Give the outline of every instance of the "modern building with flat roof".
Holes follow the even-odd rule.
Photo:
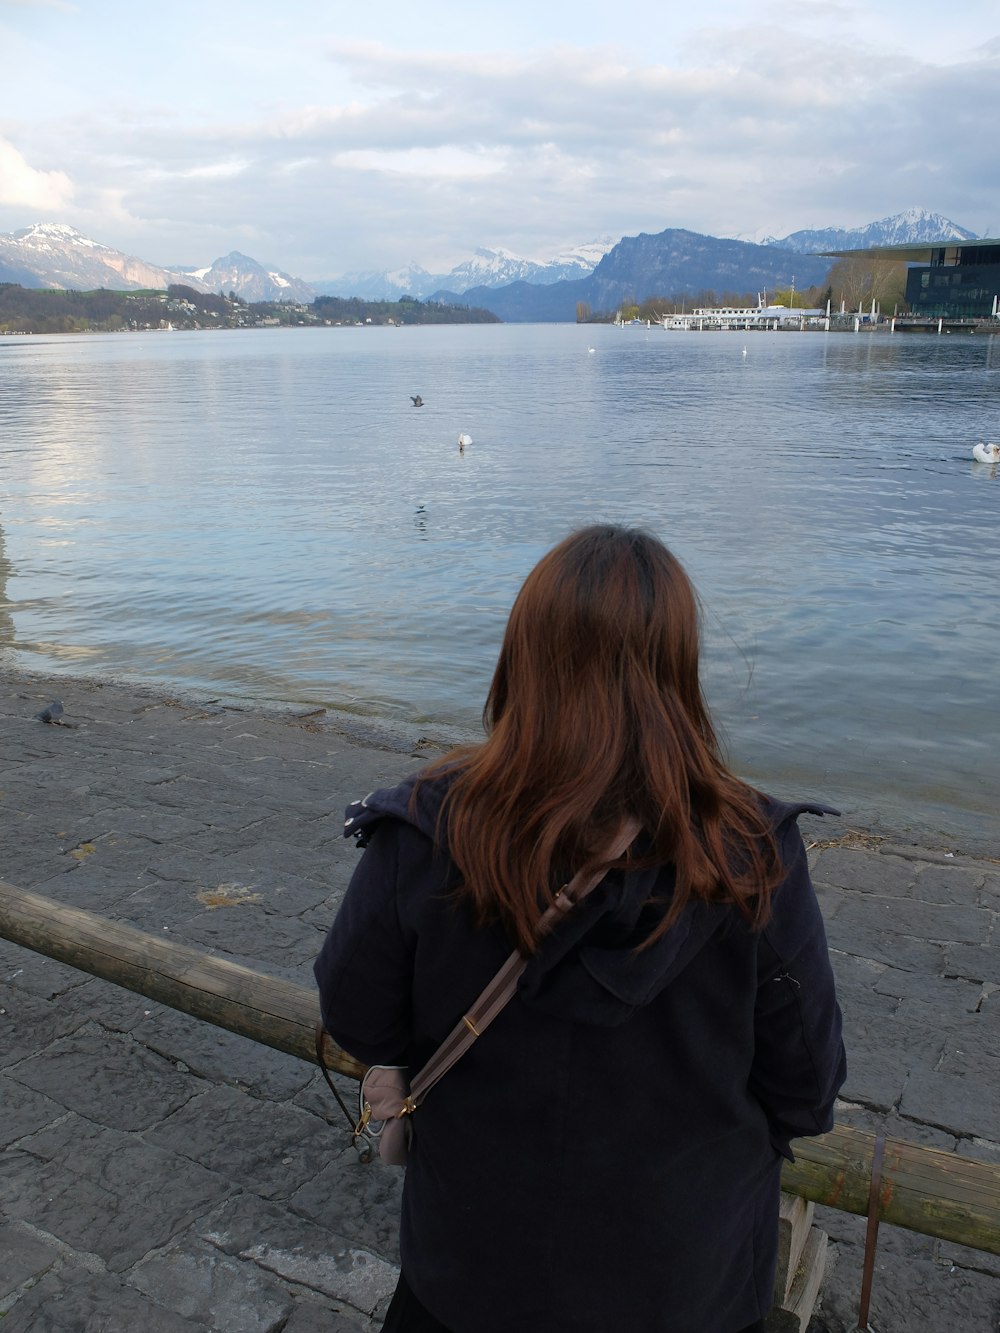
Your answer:
[[[858,257],[910,264],[904,296],[913,314],[935,318],[986,318],[997,315],[1000,298],[1000,239],[983,238],[969,241],[948,240],[937,243],[908,244],[828,253],[829,257],[848,259]]]

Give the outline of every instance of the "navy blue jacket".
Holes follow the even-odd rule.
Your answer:
[[[827,1131],[845,1070],[840,1021],[824,931],[795,818],[823,807],[768,803],[786,872],[767,928],[754,933],[732,906],[692,903],[654,947],[635,952],[663,908],[648,905],[652,894],[670,897],[672,870],[612,871],[547,939],[522,976],[518,994],[418,1109],[404,1191],[401,1240],[403,1270],[418,1299],[453,1333],[733,1333],[766,1314],[771,1305],[781,1164],[792,1138]],[[411,810],[412,779],[349,806],[346,832],[367,847],[315,966],[325,1024],[335,1040],[361,1061],[421,1067],[499,968],[512,947],[499,926],[480,931],[453,895],[460,875],[434,836],[444,786],[440,781],[421,783]]]

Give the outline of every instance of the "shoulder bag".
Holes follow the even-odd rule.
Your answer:
[[[432,1088],[462,1057],[513,997],[520,977],[529,960],[515,949],[482,993],[411,1082],[405,1066],[371,1065],[361,1082],[359,1094],[359,1115],[352,1138],[363,1159],[368,1161],[375,1152],[385,1163],[404,1166],[412,1138],[412,1116]],[[543,931],[573,908],[606,876],[607,867],[589,876],[577,874],[557,895],[538,923]],[[616,861],[633,842],[641,826],[636,819],[626,819],[609,851],[610,861]]]

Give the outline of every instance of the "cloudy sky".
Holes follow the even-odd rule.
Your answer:
[[[811,226],[858,225],[916,206],[938,211],[980,234],[1000,234],[1000,143],[995,102],[1000,75],[1000,9],[995,0],[963,0],[946,7],[923,0],[621,0],[597,5],[548,0],[367,0],[199,0],[0,0],[0,232],[41,220],[69,222],[90,236],[158,264],[205,264],[234,248],[307,280],[416,262],[441,273],[482,246],[545,259],[576,243],[673,227],[750,239]]]

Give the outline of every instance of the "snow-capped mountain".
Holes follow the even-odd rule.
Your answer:
[[[577,279],[588,275],[602,256],[604,251],[588,263],[578,257],[579,252],[571,258],[560,257],[547,261],[538,261],[519,257],[504,251],[478,248],[471,259],[454,267],[441,282],[451,290],[463,291],[475,286],[497,287],[516,281],[525,281],[538,285],[548,285],[556,281]]]
[[[249,302],[278,301],[289,301],[308,304],[313,301],[317,293],[315,289],[301,280],[277,270],[269,270],[255,260],[234,250],[222,258],[217,259],[207,268],[184,270],[188,276],[185,280],[208,291],[226,293],[234,290],[239,297]]]
[[[977,239],[975,234],[939,214],[916,208],[912,208],[900,213],[860,227],[850,228],[832,227],[814,230],[800,230],[780,239],[768,237],[762,243],[798,253],[818,253],[831,250],[857,249],[900,244],[921,244],[955,239],[968,240]]]
[[[73,227],[56,223],[38,223],[10,234],[0,234],[0,280],[14,281],[33,286],[85,290],[105,287],[116,290],[163,289],[172,284],[184,284],[202,292],[234,292],[244,300],[311,302],[316,294],[306,283],[278,270],[267,269],[253,259],[234,251],[204,268],[165,267],[153,265],[90,238]]]
[[[635,294],[655,277],[660,293],[695,291],[702,285],[732,291],[753,290],[758,268],[763,283],[767,266],[761,257],[732,252],[710,282],[703,261],[705,251],[745,244],[672,229],[659,235],[656,263],[649,247],[636,249],[643,237],[615,241],[609,237],[570,247],[546,258],[528,259],[501,249],[482,249],[446,274],[435,274],[415,263],[392,271],[346,274],[339,278],[309,283],[234,251],[204,268],[158,267],[91,239],[73,227],[56,223],[38,223],[10,234],[0,234],[0,281],[38,287],[131,290],[183,283],[198,290],[238,294],[243,300],[309,302],[318,294],[392,301],[406,295],[421,299],[445,293],[495,309],[496,303],[481,296],[508,287],[516,289],[516,311],[560,308],[556,284],[570,284],[562,295],[590,301],[611,296],[604,279],[618,273],[625,255],[652,268],[648,274],[637,270],[630,279]],[[955,239],[975,239],[975,234],[937,213],[912,209],[861,227],[800,230],[780,239],[769,237],[749,249],[766,248],[805,255],[891,244],[927,244]],[[509,310],[510,293],[495,311],[504,318],[535,317]],[[670,251],[668,267],[660,251]],[[574,294],[573,283],[587,286]],[[795,274],[805,282],[805,269]]]
[[[416,262],[394,271],[348,273],[340,277],[311,283],[318,293],[344,296],[354,296],[371,300],[396,300],[405,294],[422,300],[442,290],[459,294],[473,287],[497,288],[516,281],[525,281],[538,286],[587,277],[616,242],[616,238],[605,238],[574,246],[548,259],[530,259],[514,255],[502,249],[478,248],[470,259],[458,264],[448,273],[432,274]]]
[[[71,226],[54,223],[37,223],[10,234],[0,234],[0,262],[6,267],[31,273],[41,287],[89,290],[105,287],[120,290],[163,288],[182,279],[178,271],[155,266],[89,238]],[[201,290],[208,290],[195,281],[190,284]]]
[[[410,296],[416,299],[422,299],[431,293],[439,283],[438,279],[416,262],[391,271],[368,271],[350,272],[334,278],[313,280],[309,283],[318,294],[345,297],[356,297],[367,300],[397,300],[403,296]]]

